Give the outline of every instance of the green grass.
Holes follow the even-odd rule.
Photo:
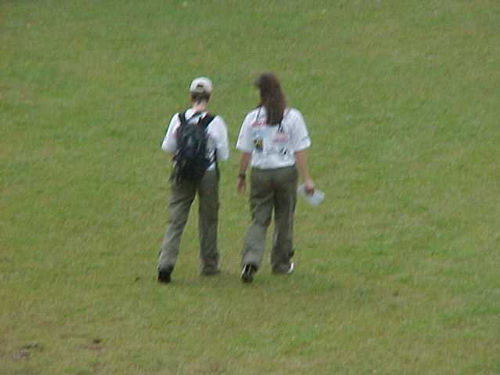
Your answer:
[[[0,373],[15,374],[500,374],[500,69],[500,6],[496,0],[397,1],[393,0],[233,1],[5,1],[0,2],[1,213],[0,218]],[[247,200],[236,195],[234,183],[239,157],[233,148],[230,160],[222,167],[220,235],[223,274],[215,278],[203,279],[197,273],[196,208],[192,212],[183,240],[173,285],[161,288],[155,281],[156,258],[166,220],[168,160],[158,147],[171,114],[187,105],[187,88],[194,75],[209,75],[216,85],[211,109],[225,118],[234,145],[242,118],[258,99],[251,83],[259,72],[273,70],[281,78],[289,103],[303,112],[311,134],[310,171],[318,187],[326,193],[326,202],[316,209],[299,202],[296,218],[297,271],[290,277],[274,277],[266,260],[253,285],[243,285],[238,278],[242,237],[249,220]]]

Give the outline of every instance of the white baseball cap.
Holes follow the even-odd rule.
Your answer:
[[[211,81],[209,78],[205,77],[198,77],[193,80],[190,86],[190,92],[193,93],[204,93],[211,94],[213,86]]]

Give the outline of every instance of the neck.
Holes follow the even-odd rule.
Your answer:
[[[194,102],[192,105],[192,109],[196,112],[205,112],[207,107],[207,103],[204,101],[200,102]]]

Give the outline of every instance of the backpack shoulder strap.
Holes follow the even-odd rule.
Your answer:
[[[201,125],[204,130],[206,130],[209,125],[214,119],[217,116],[208,112],[202,119],[201,118],[199,124]]]
[[[214,114],[208,113],[200,120],[199,124],[205,132],[206,132],[209,125],[214,119],[217,116]],[[217,159],[217,150],[214,150],[213,161],[216,165],[216,169],[218,175],[219,173]]]
[[[187,123],[186,117],[185,116],[186,112],[185,111],[183,112],[179,112],[178,117],[179,117],[180,123],[181,126]]]

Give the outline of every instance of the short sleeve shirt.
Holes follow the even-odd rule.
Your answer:
[[[220,116],[216,116],[208,126],[206,131],[208,136],[207,145],[207,159],[215,161],[215,152],[217,161],[228,160],[229,154],[227,128],[225,122]],[[179,115],[177,112],[172,118],[169,125],[161,147],[163,151],[173,153],[175,153],[177,149],[177,131],[180,124]],[[185,114],[186,118],[188,122],[198,122],[199,119],[207,114],[206,112],[195,114],[194,109],[188,109]],[[215,162],[214,162],[207,168],[212,171],[215,167]]]
[[[236,146],[239,151],[252,154],[251,163],[252,167],[260,169],[272,169],[293,166],[295,163],[294,153],[310,147],[311,141],[302,115],[297,109],[291,108],[285,110],[283,119],[280,125],[266,125],[266,110],[262,107],[258,107],[247,114],[242,124]]]

